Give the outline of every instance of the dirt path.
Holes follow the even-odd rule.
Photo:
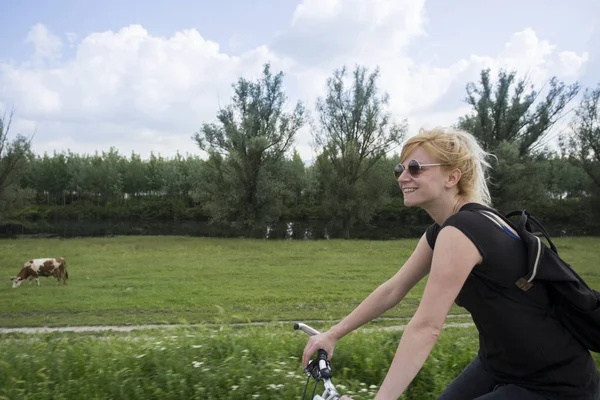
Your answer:
[[[214,324],[192,324],[188,325],[174,324],[147,324],[145,325],[122,325],[90,326],[43,327],[2,328],[0,328],[0,334],[17,333],[26,333],[30,334],[60,332],[96,332],[111,331],[130,332],[136,330],[163,329],[170,329],[182,327],[211,326]],[[232,323],[231,326],[257,326],[291,324],[298,321],[282,321],[278,322]],[[448,327],[467,327],[475,325],[471,322],[460,323],[448,322],[443,326]],[[375,329],[394,330],[403,329],[406,325],[402,324],[398,325],[373,328],[364,328],[367,329]],[[408,318],[381,318],[376,321],[406,321]],[[470,314],[460,314],[456,315],[449,315],[446,319],[463,318],[468,318]],[[324,320],[304,320],[305,324],[329,322]]]

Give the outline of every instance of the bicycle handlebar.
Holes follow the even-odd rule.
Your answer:
[[[297,330],[301,330],[310,335],[311,336],[312,336],[320,334],[320,332],[313,328],[303,323],[297,323],[294,325],[294,329]]]
[[[310,379],[311,375],[317,383],[323,379],[325,390],[322,396],[316,395],[312,400],[338,400],[340,396],[331,381],[331,369],[329,361],[327,359],[327,351],[318,348],[316,360],[311,361],[304,370],[306,374]],[[311,336],[319,334],[321,333],[313,328],[303,323],[297,323],[293,326],[295,330],[301,330]]]

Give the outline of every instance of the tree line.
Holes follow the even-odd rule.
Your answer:
[[[316,100],[313,116],[304,103],[289,104],[283,88],[284,72],[274,72],[267,63],[257,81],[241,78],[234,83],[231,102],[217,112],[217,123],[205,122],[190,138],[208,157],[178,155],[168,158],[153,154],[145,160],[139,154],[121,155],[115,148],[88,156],[67,152],[39,155],[31,151],[31,138],[9,136],[13,114],[2,114],[0,122],[0,232],[6,234],[51,232],[66,235],[121,233],[181,233],[214,236],[311,238],[329,237],[356,238],[390,238],[418,236],[431,221],[422,210],[405,208],[393,173],[401,142],[407,138],[407,120],[394,121],[389,108],[389,96],[378,88],[379,70],[357,66],[351,71],[342,66],[326,80],[327,93]],[[524,207],[540,216],[553,233],[583,235],[600,233],[600,86],[582,89],[578,83],[565,84],[553,76],[540,90],[513,71],[500,71],[494,80],[487,69],[481,71],[479,81],[467,83],[465,101],[471,108],[469,113],[458,118],[454,126],[474,134],[486,150],[494,154],[490,186],[494,206],[502,211]],[[305,165],[294,146],[296,136],[302,127],[310,128],[318,154],[313,164]],[[569,121],[565,129],[556,128],[561,121]]]

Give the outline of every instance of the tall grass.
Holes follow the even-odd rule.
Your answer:
[[[306,377],[301,368],[300,359],[307,338],[304,333],[292,331],[290,326],[235,329],[227,324],[218,329],[203,328],[147,331],[131,333],[75,334],[71,333],[30,335],[18,334],[3,335],[0,339],[0,399],[62,400],[71,399],[119,400],[156,399],[300,399],[306,383]],[[389,368],[402,332],[377,329],[373,331],[359,330],[342,339],[336,347],[332,361],[333,381],[339,391],[358,399],[372,399]],[[475,355],[478,345],[475,328],[446,328],[425,364],[402,399],[434,400]],[[309,383],[308,394],[312,393],[315,383]],[[323,385],[318,384],[317,393],[323,392]],[[595,353],[597,364],[600,359]]]
[[[301,368],[300,359],[307,338],[304,333],[292,331],[291,325],[278,327],[258,327],[239,330],[226,326],[216,329],[209,328],[164,330],[123,334],[112,333],[96,334],[46,334],[34,335],[12,334],[2,337],[0,343],[0,397],[8,399],[204,399],[300,399],[307,379]],[[337,345],[332,362],[334,382],[341,392],[351,394],[356,399],[368,399],[373,397],[388,368],[402,333],[377,330],[369,332],[362,330],[349,335]],[[448,328],[405,398],[410,399],[434,398],[470,360],[476,352],[476,333],[471,329]],[[310,383],[309,394],[315,386]],[[317,391],[322,392],[323,388],[320,384]]]

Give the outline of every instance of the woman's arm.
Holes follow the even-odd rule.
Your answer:
[[[360,305],[341,321],[328,331],[338,340],[345,335],[382,314],[400,302],[406,295],[430,270],[433,252],[427,241],[425,233],[419,241],[414,251],[398,272],[372,292]]]
[[[449,226],[442,229],[438,236],[433,254],[430,275],[420,304],[415,314],[405,329],[390,368],[374,400],[396,399],[403,393],[422,367],[439,337],[447,314],[473,267],[481,262],[482,258],[476,247],[461,231],[454,227]]]
[[[425,235],[423,235],[417,245],[414,252],[395,275],[376,289],[354,310],[340,322],[322,334],[310,337],[303,353],[302,362],[303,369],[307,366],[311,356],[320,348],[325,349],[331,358],[336,342],[343,336],[382,314],[402,300],[409,290],[429,272],[433,253],[428,243]]]

